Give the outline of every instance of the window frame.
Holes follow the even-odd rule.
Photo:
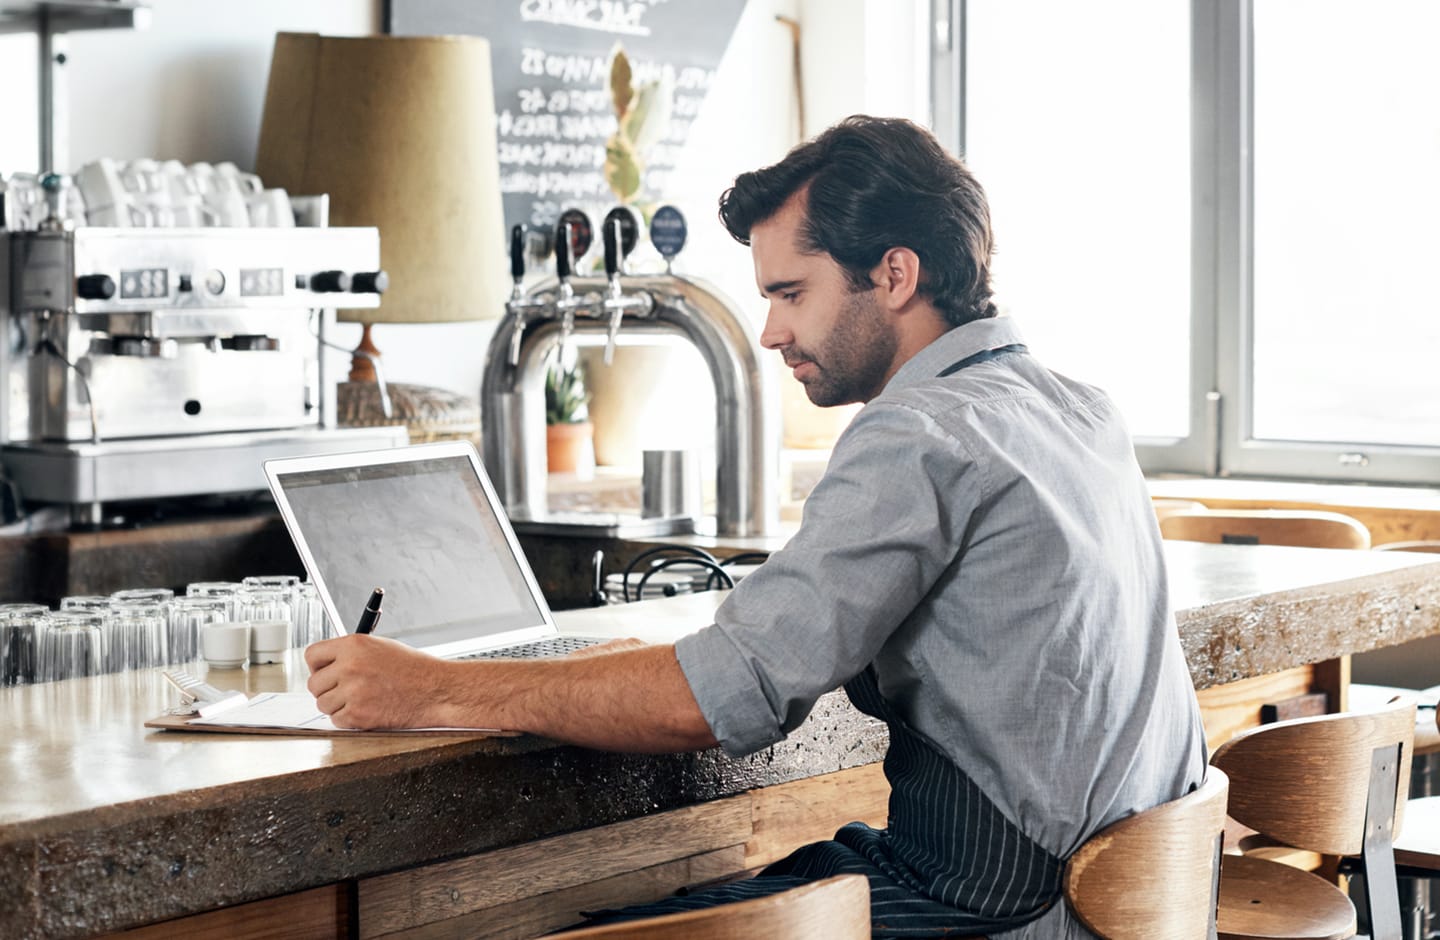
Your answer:
[[[1253,0],[1190,0],[1191,148],[1191,286],[1189,434],[1175,438],[1136,437],[1135,450],[1142,467],[1149,475],[1166,473],[1339,482],[1434,485],[1440,478],[1440,448],[1393,444],[1278,441],[1256,438],[1253,432],[1253,223],[1253,115],[1254,73]],[[967,0],[931,0],[933,44],[931,62],[935,129],[942,142],[956,153],[964,154],[966,85],[965,50]]]

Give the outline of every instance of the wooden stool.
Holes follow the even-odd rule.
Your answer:
[[[870,936],[869,886],[865,876],[847,873],[764,897],[692,911],[583,929],[563,934],[569,940],[607,940],[624,937],[628,940],[726,940],[751,937],[778,940],[806,940],[823,937],[838,940],[864,940]]]
[[[1402,821],[1409,783],[1415,706],[1408,698],[1375,712],[1338,714],[1281,722],[1245,731],[1217,749],[1211,762],[1231,776],[1229,815],[1241,824],[1285,845],[1330,855],[1361,857],[1374,940],[1400,940],[1399,907],[1392,840]],[[1261,858],[1227,855],[1222,862],[1218,928],[1220,938],[1343,938],[1356,935],[1356,913],[1346,893],[1312,873]]]
[[[1117,821],[1087,840],[1067,862],[1064,874],[1064,895],[1072,911],[1091,931],[1108,940],[1199,940],[1214,936],[1216,902],[1221,846],[1229,782],[1224,772],[1211,767],[1202,786],[1183,797]]]

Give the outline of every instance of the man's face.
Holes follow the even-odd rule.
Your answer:
[[[774,216],[752,227],[750,237],[758,287],[771,306],[759,341],[765,348],[778,350],[811,401],[820,407],[867,401],[879,394],[892,372],[899,342],[893,325],[876,299],[875,291],[853,292],[842,268],[827,254],[803,254],[799,249],[799,231],[803,216],[803,201],[794,196]]]

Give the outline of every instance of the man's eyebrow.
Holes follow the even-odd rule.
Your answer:
[[[803,285],[805,279],[793,279],[789,280],[772,282],[763,286],[761,290],[761,296],[765,297],[778,292],[782,292]]]

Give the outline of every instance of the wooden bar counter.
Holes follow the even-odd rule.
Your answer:
[[[0,689],[0,938],[84,938],[139,928],[126,936],[534,936],[569,922],[576,910],[643,900],[764,864],[856,817],[883,825],[885,788],[877,768],[886,744],[885,730],[831,693],[788,741],[734,761],[717,752],[659,756],[605,754],[537,739],[372,735],[314,738],[157,732],[140,726],[174,700],[155,671]],[[1440,559],[1432,555],[1169,543],[1172,597],[1196,687],[1209,697],[1301,667],[1323,686],[1331,680],[1314,664],[1440,632]],[[721,595],[705,594],[556,616],[567,629],[660,639],[706,624]],[[254,691],[303,687],[305,669],[294,652],[288,664],[208,674],[212,684]]]

